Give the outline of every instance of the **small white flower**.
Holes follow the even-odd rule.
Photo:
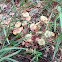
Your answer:
[[[45,23],[49,22],[48,21],[47,17],[46,16],[42,16],[40,17],[41,21],[43,21]]]
[[[41,39],[37,38],[36,37],[36,41],[37,41],[39,45],[45,45],[45,41],[42,37]]]
[[[23,17],[28,17],[29,15],[29,13],[28,12],[24,12],[22,13]]]
[[[22,26],[24,26],[28,24],[27,21],[23,21],[22,24]]]
[[[16,21],[15,27],[17,28],[21,26],[21,22],[19,20],[17,23]]]
[[[26,42],[32,42],[32,34],[27,34],[26,36],[25,34]]]
[[[31,19],[30,15],[29,17],[28,15],[26,18],[27,21],[30,21]]]
[[[30,28],[32,31],[37,29],[37,28],[36,24],[32,23],[30,26]]]
[[[54,35],[54,33],[50,31],[47,30],[44,35],[47,37],[55,36]]]

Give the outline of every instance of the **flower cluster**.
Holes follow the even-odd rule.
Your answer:
[[[29,21],[31,20],[31,17],[30,17],[28,12],[23,12],[22,14],[23,18],[24,16],[26,20]]]
[[[37,38],[36,37],[36,41],[37,41],[39,45],[45,45],[45,41],[42,37],[41,39]]]
[[[23,30],[23,27],[19,27],[21,26],[21,22],[20,21],[16,22],[15,27],[15,29],[13,31],[14,36],[15,35],[19,33]]]
[[[23,31],[23,34],[29,32],[30,32],[29,30],[30,28],[31,31],[31,32],[35,31],[36,31],[38,32],[26,34],[24,37],[25,37],[25,39],[22,43],[22,45],[26,45],[24,44],[28,45],[28,43],[32,43],[31,44],[35,43],[35,40],[41,47],[41,45],[45,45],[45,39],[44,38],[40,38],[37,36],[42,35],[43,31],[40,30],[39,32],[39,28],[40,29],[42,25],[41,26],[42,21],[43,23],[47,23],[48,22],[48,18],[45,16],[40,16],[40,19],[41,21],[34,23],[36,22],[30,23],[29,27],[27,22],[28,21],[32,20],[31,19],[31,17],[30,17],[28,12],[23,12],[22,15],[27,21],[23,21],[21,23],[20,21],[16,22],[15,27],[14,31],[13,29],[13,34],[16,35],[22,31]],[[54,36],[54,33],[50,31],[47,30],[43,36],[43,37],[47,37],[45,38],[49,37]],[[22,28],[25,27],[25,29]],[[36,36],[33,36],[34,35]]]

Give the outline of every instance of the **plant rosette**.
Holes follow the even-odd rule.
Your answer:
[[[39,45],[45,45],[45,41],[42,37],[41,39],[37,38],[36,37],[36,41],[37,41]]]

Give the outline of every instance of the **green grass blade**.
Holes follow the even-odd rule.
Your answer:
[[[19,62],[15,60],[10,58],[7,58],[7,60],[9,60],[13,62]]]
[[[40,3],[47,2],[49,1],[39,1]]]
[[[22,36],[20,34],[24,31],[21,32],[12,39],[11,41],[14,41],[17,37]]]
[[[39,9],[36,9],[38,8],[31,10],[29,13],[29,14]]]
[[[2,61],[10,57],[15,55],[21,51],[20,49],[19,51],[17,51],[13,53],[1,58],[0,61]]]
[[[59,16],[59,15],[58,13],[54,20],[49,29],[50,31],[53,26],[55,22]]]
[[[55,49],[53,56],[53,58],[54,60],[57,50],[60,40],[60,38],[58,38],[57,41]]]
[[[14,0],[12,0],[12,1],[14,8],[13,8],[15,11],[15,5]]]
[[[10,20],[9,25],[7,34],[7,38],[8,38],[10,27],[11,22]]]
[[[62,7],[58,6],[59,15],[60,19],[61,31],[62,34],[62,13],[61,8]]]
[[[6,30],[5,32],[5,27],[3,27],[3,31],[5,36],[8,43],[8,45],[9,43],[10,45],[9,40],[7,37]]]
[[[62,54],[62,48],[59,48],[61,52]]]
[[[15,13],[14,16],[16,20],[16,7],[14,1],[15,0],[12,0],[12,1],[14,8],[13,8]]]
[[[21,10],[23,10],[23,9],[28,7],[34,4],[36,1],[22,8]]]
[[[38,57],[36,57],[36,62],[38,62]]]
[[[20,5],[20,7],[23,6],[23,5],[25,1],[26,0],[23,0]]]
[[[6,47],[13,45],[18,42],[26,38],[21,38],[21,39],[14,41],[9,45],[6,45]]]
[[[55,40],[56,39],[57,39],[61,36],[62,36],[62,33],[60,33],[60,35],[56,36]]]
[[[55,19],[54,28],[54,33],[56,30],[56,21]]]
[[[37,57],[33,57],[30,62],[31,62]]]
[[[0,57],[4,57],[2,56],[8,52],[9,51],[4,51],[6,52],[1,52],[0,55]]]
[[[21,49],[27,50],[25,48],[17,47],[13,47],[9,48],[5,48],[0,50],[0,52],[6,51],[9,50],[7,51],[14,49],[19,49],[23,50]]]

